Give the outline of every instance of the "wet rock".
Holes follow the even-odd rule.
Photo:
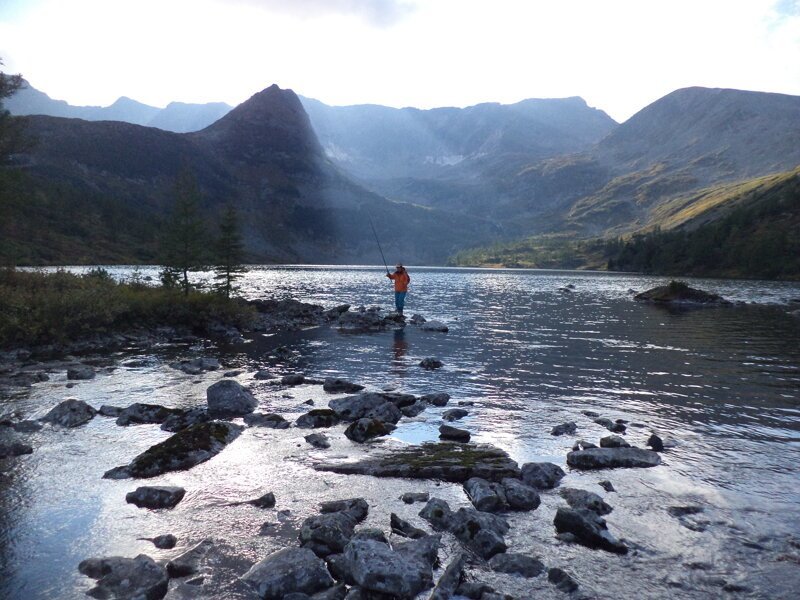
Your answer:
[[[594,422],[605,427],[610,431],[614,433],[623,433],[626,431],[626,427],[624,423],[612,421],[611,419],[605,418],[596,418]]]
[[[136,403],[121,410],[116,420],[116,424],[122,426],[141,424],[162,424],[168,417],[184,414],[180,409],[170,409],[159,405]]]
[[[171,549],[175,547],[177,543],[177,538],[172,534],[165,534],[151,538],[140,538],[143,539],[147,539],[153,543],[156,548],[163,549]]]
[[[242,374],[244,372],[241,370],[231,370],[223,373],[224,378],[225,377],[236,377]]]
[[[126,494],[126,502],[135,505],[140,508],[159,509],[172,509],[182,500],[185,494],[185,489],[181,487],[169,486],[141,486],[135,490]]]
[[[719,295],[692,288],[684,282],[672,280],[668,285],[656,287],[641,293],[635,295],[634,300],[658,304],[678,304],[715,306],[730,305],[731,303]]]
[[[335,513],[344,513],[351,518],[354,522],[359,523],[368,517],[369,507],[365,499],[361,498],[351,498],[342,500],[324,502],[320,504],[320,512],[324,514]]]
[[[96,373],[93,367],[86,365],[78,365],[67,369],[67,380],[89,380],[96,377]]]
[[[306,377],[302,374],[289,374],[282,377],[280,381],[282,385],[291,386],[297,386],[303,384],[307,382]]]
[[[377,419],[385,423],[396,424],[402,418],[402,414],[399,408],[394,404],[390,402],[386,402],[367,412],[364,418]]]
[[[426,322],[427,320],[425,317],[419,314],[413,314],[411,317],[409,322],[414,325],[420,325]]]
[[[473,581],[462,581],[456,590],[456,593],[461,596],[475,600],[480,600],[492,596],[497,596],[494,592],[494,588],[493,588],[487,584]],[[507,600],[501,596],[499,597],[503,600]]]
[[[469,413],[467,410],[459,408],[445,410],[442,415],[443,420],[448,421],[453,421],[458,420],[468,415]]]
[[[342,553],[353,535],[356,522],[348,512],[333,512],[309,517],[303,522],[299,535],[300,546],[311,550],[318,556],[323,557],[333,554]]]
[[[522,576],[527,578],[536,577],[542,573],[546,568],[542,562],[532,557],[526,555],[515,553],[504,553],[493,556],[489,561],[489,565],[492,570],[496,572]]]
[[[40,430],[44,427],[39,421],[33,420],[22,420],[11,424],[12,429],[19,433],[32,433]]]
[[[207,410],[203,408],[194,408],[186,410],[181,410],[167,417],[161,425],[160,429],[174,433],[195,425],[205,423],[211,421],[210,417]]]
[[[432,320],[421,324],[420,329],[424,331],[441,332],[449,332],[449,327],[441,321],[436,320]]]
[[[626,554],[628,549],[624,544],[611,535],[603,518],[593,511],[585,509],[574,509],[558,508],[554,521],[555,528],[558,533],[572,533],[579,543],[590,548],[597,548],[620,554]]]
[[[567,422],[553,427],[550,433],[554,436],[558,436],[566,434],[574,434],[577,429],[577,424],[574,422]]]
[[[434,406],[442,407],[447,405],[451,397],[448,393],[441,392],[439,393],[426,394],[420,398],[420,402],[421,401]]]
[[[272,380],[277,379],[277,376],[273,374],[269,371],[264,369],[258,371],[253,375],[254,379],[262,381],[268,380]]]
[[[388,595],[401,599],[411,599],[424,590],[433,587],[433,566],[435,562],[439,543],[438,536],[427,537],[397,545],[394,550],[382,543],[371,540],[354,540],[349,543],[345,553],[353,578],[360,589]]]
[[[258,508],[265,509],[273,508],[276,504],[276,500],[275,496],[273,492],[268,492],[257,498],[231,504],[248,504],[254,506]]]
[[[241,579],[252,587],[260,598],[267,600],[279,600],[292,593],[312,594],[332,587],[334,582],[326,567],[324,562],[311,551],[305,548],[285,548],[274,553],[254,565]]]
[[[556,567],[548,569],[548,580],[560,591],[569,594],[575,592],[579,587],[578,583],[565,571],[560,568]]]
[[[469,431],[448,425],[444,424],[439,427],[440,439],[449,440],[460,442],[469,442],[471,437]]]
[[[92,407],[83,401],[71,398],[63,401],[50,410],[45,416],[40,419],[41,421],[69,428],[76,427],[85,424],[95,416],[97,411]]]
[[[604,437],[600,439],[600,448],[631,448],[630,444],[623,438],[619,436],[614,435],[610,435]]]
[[[168,575],[166,569],[158,564],[151,558],[142,554],[132,559],[120,557],[92,558],[81,561],[78,567],[80,573],[98,581],[96,587],[88,591],[87,595],[97,598],[114,598],[118,600],[159,600],[166,595],[168,587]]]
[[[379,311],[367,311],[359,312],[349,311],[341,314],[338,318],[336,322],[339,329],[348,332],[360,332],[383,331],[395,324],[391,319],[387,320],[381,315]]]
[[[124,409],[123,407],[119,407],[108,405],[101,405],[100,409],[96,412],[101,416],[115,418],[119,416]]]
[[[565,499],[570,506],[575,509],[588,509],[600,515],[609,514],[614,509],[609,505],[598,495],[592,492],[586,490],[571,488],[564,488],[560,490],[561,496]]]
[[[360,391],[364,389],[363,385],[356,384],[342,379],[334,378],[326,378],[323,384],[323,390],[330,393],[347,393],[352,394]]]
[[[192,426],[176,433],[166,440],[152,447],[136,457],[129,465],[114,468],[106,472],[103,477],[112,479],[153,477],[167,472],[187,469],[208,460],[220,452],[241,433],[243,427],[229,423],[214,421]]]
[[[403,537],[414,539],[418,539],[429,535],[425,531],[415,527],[408,522],[402,519],[394,513],[391,513],[390,518],[390,526],[392,532]]]
[[[478,478],[471,478],[465,482],[464,488],[473,505],[480,511],[491,512],[499,512],[505,510],[508,506],[504,487],[498,483],[490,482],[484,479]]]
[[[552,463],[526,463],[521,468],[521,478],[523,483],[539,490],[551,489],[555,487],[565,475],[564,471],[558,466]]]
[[[15,457],[23,455],[32,454],[33,449],[30,445],[17,441],[0,441],[0,459]]]
[[[650,450],[638,448],[595,448],[567,453],[567,464],[571,467],[579,469],[633,468],[642,467],[652,467],[660,464],[661,460],[658,454]]]
[[[395,429],[394,425],[386,423],[378,419],[370,418],[362,418],[352,423],[345,429],[344,434],[348,439],[358,443],[363,443],[373,438],[388,435]]]
[[[438,498],[431,498],[421,510],[418,515],[427,521],[437,530],[448,530],[453,513],[446,501]]]
[[[382,406],[388,402],[383,395],[375,393],[363,393],[333,400],[328,403],[329,407],[344,421],[354,421],[365,417],[372,411]]]
[[[346,583],[348,585],[355,586],[356,584],[351,575],[348,561],[343,553],[327,555],[324,559],[329,571],[335,580]]]
[[[607,492],[614,492],[616,491],[614,487],[611,482],[607,480],[604,480],[597,483]]]
[[[195,546],[167,563],[166,568],[168,573],[171,578],[178,578],[196,574],[200,571],[200,564],[214,545],[213,540],[207,539],[202,541]]]
[[[650,447],[653,451],[660,452],[664,450],[664,443],[662,439],[656,434],[652,434],[647,440],[646,445]]]
[[[207,392],[208,414],[214,418],[223,418],[240,417],[253,412],[258,404],[256,398],[235,380],[228,379],[219,381],[208,388]]]
[[[597,413],[593,411],[587,410],[585,410],[581,412],[584,415],[591,418],[596,418],[600,417],[599,413]]]
[[[431,594],[429,600],[449,600],[455,595],[463,577],[463,572],[467,562],[467,558],[466,554],[458,551],[444,571]]]
[[[311,445],[316,448],[323,449],[330,448],[331,445],[329,439],[325,434],[319,433],[315,433],[304,436],[305,441]]]
[[[314,468],[320,471],[328,471],[346,474],[363,474],[378,477],[394,477],[418,479],[434,479],[462,483],[472,477],[479,477],[493,481],[498,481],[506,477],[518,477],[520,472],[516,462],[510,459],[507,453],[491,445],[479,444],[462,444],[445,442],[393,448],[356,461],[317,463]]]
[[[540,504],[540,498],[537,490],[523,483],[519,480],[510,478],[506,478],[501,481],[505,492],[506,500],[510,508],[516,510],[535,510]]]
[[[221,365],[218,359],[214,358],[196,358],[194,359],[181,361],[170,365],[173,368],[184,372],[191,375],[198,375],[205,371],[214,371],[220,369]]]
[[[442,361],[432,357],[429,357],[422,360],[419,364],[420,367],[427,370],[433,370],[441,368],[443,365]]]
[[[325,319],[329,321],[338,319],[339,316],[347,312],[350,308],[350,304],[343,304],[331,308],[324,311],[323,316],[324,314]]]
[[[428,492],[407,492],[402,495],[400,499],[406,504],[412,504],[416,502],[426,502],[429,500],[430,496]]]
[[[598,446],[592,443],[588,442],[584,440],[577,440],[573,445],[572,450],[575,451],[587,449],[592,448],[597,448]]]
[[[366,539],[376,541],[384,544],[388,546],[389,542],[385,534],[381,529],[375,528],[362,528],[354,533],[354,534],[350,541],[359,540],[364,540]]]
[[[488,559],[496,554],[504,552],[507,548],[504,539],[504,535],[510,529],[508,524],[502,517],[470,508],[462,508],[454,512],[448,520],[448,531],[454,534],[457,538],[483,558]]]
[[[681,517],[699,514],[705,510],[702,506],[691,505],[686,506],[672,506],[667,508],[667,511],[671,516],[679,518]]]
[[[299,417],[296,422],[296,426],[302,428],[324,428],[331,427],[339,423],[339,418],[336,412],[330,409],[314,409]]]
[[[251,427],[263,427],[277,429],[286,429],[290,427],[290,423],[281,415],[274,413],[255,413],[255,412],[244,416],[243,419],[246,424]]]
[[[413,404],[408,406],[403,407],[400,409],[403,416],[410,418],[414,417],[425,411],[428,405],[423,401],[419,400]]]

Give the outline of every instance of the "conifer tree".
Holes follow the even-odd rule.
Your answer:
[[[242,237],[239,227],[239,221],[237,213],[233,205],[229,204],[226,208],[220,223],[219,234],[216,245],[215,265],[215,290],[229,298],[236,291],[235,282],[246,270],[242,263],[244,256],[244,246]]]
[[[189,294],[191,287],[188,276],[189,272],[202,269],[204,265],[206,233],[204,225],[199,213],[200,192],[194,176],[186,169],[179,174],[174,187],[174,205],[162,237],[162,260],[165,267],[161,274],[162,283],[167,287],[179,286],[185,295]]]

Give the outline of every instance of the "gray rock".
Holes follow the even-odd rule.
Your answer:
[[[607,418],[598,418],[593,421],[605,427],[610,431],[614,433],[624,433],[626,430],[626,426],[622,423],[618,421],[614,422]]]
[[[23,455],[32,454],[33,449],[30,445],[22,443],[18,441],[0,441],[0,459],[19,456]]]
[[[279,600],[292,593],[300,593],[311,594],[330,588],[334,585],[334,581],[328,572],[324,562],[307,549],[303,548],[285,548],[270,555],[253,566],[241,579],[254,589],[259,598],[266,600]]]
[[[499,512],[505,510],[508,506],[504,488],[501,484],[487,481],[481,478],[471,478],[465,482],[464,488],[473,505],[480,511],[491,512]]]
[[[275,496],[273,492],[268,492],[257,498],[239,503],[235,504],[248,504],[254,506],[258,508],[273,508],[276,504],[276,500]]]
[[[375,528],[362,528],[354,533],[353,537],[351,538],[351,542],[357,540],[364,540],[366,539],[376,541],[384,544],[388,546],[389,542],[385,534],[381,529]]]
[[[183,411],[179,409],[170,409],[159,405],[136,403],[125,408],[120,411],[116,421],[117,425],[124,426],[140,424],[161,424],[170,416],[182,415]]]
[[[96,412],[101,416],[115,418],[121,414],[124,409],[123,407],[119,407],[108,405],[101,405],[100,409]]]
[[[354,586],[357,584],[352,577],[348,561],[343,553],[327,555],[324,559],[329,571],[335,580],[346,583],[347,585]]]
[[[150,539],[156,548],[163,549],[170,549],[174,548],[177,543],[177,537],[171,534],[164,534]]]
[[[566,434],[574,434],[577,429],[577,424],[574,422],[567,422],[553,427],[550,433],[554,436],[558,436]]]
[[[320,504],[320,512],[324,514],[335,513],[344,513],[351,518],[354,522],[358,523],[364,520],[368,516],[369,510],[369,506],[365,499],[361,498],[351,498],[347,499],[334,501],[327,501]]]
[[[277,376],[276,376],[267,370],[263,369],[256,372],[253,377],[257,380],[270,380],[277,379]]]
[[[103,477],[108,479],[137,478],[150,478],[167,472],[187,469],[208,460],[220,452],[241,433],[244,427],[229,423],[213,421],[195,425],[174,434],[166,440],[152,447],[133,459],[129,465],[114,468],[106,472]]]
[[[92,407],[83,401],[71,398],[63,401],[50,410],[45,416],[40,419],[41,421],[64,427],[72,428],[85,424],[95,416],[97,411]]]
[[[240,417],[253,412],[258,404],[255,397],[235,380],[225,379],[210,386],[207,390],[208,413],[214,418],[223,418]]]
[[[181,410],[167,417],[161,425],[160,429],[174,433],[195,425],[208,422],[212,419],[205,408],[193,408],[186,410]]]
[[[473,600],[481,600],[484,596],[493,594],[494,590],[492,587],[487,584],[473,581],[462,581],[459,585],[456,590],[457,595],[472,599]]]
[[[433,586],[433,575],[432,570],[439,541],[435,535],[398,545],[394,551],[386,545],[372,540],[352,540],[345,551],[345,556],[350,565],[352,575],[358,586],[364,590],[385,594],[401,599],[411,599],[424,590]],[[431,545],[433,549],[431,559]]]
[[[342,553],[353,535],[356,522],[347,512],[333,512],[309,517],[303,522],[299,535],[300,546],[311,550],[318,556],[323,557],[333,554]]]
[[[436,320],[433,320],[422,323],[419,328],[424,331],[445,332],[449,332],[449,327],[441,321]]]
[[[360,393],[362,394],[353,395],[342,398],[331,400],[328,404],[331,409],[344,421],[354,421],[366,417],[369,412],[387,403],[387,399],[383,395],[375,393]]]
[[[590,548],[597,548],[620,554],[626,554],[629,550],[624,544],[608,532],[605,520],[593,511],[585,509],[574,509],[558,508],[554,521],[555,528],[558,533],[569,533],[575,536],[579,543]]]
[[[281,415],[273,413],[255,413],[255,412],[244,416],[243,419],[246,424],[251,427],[263,427],[277,429],[286,429],[290,427],[290,423]]]
[[[565,499],[570,506],[575,509],[588,509],[600,515],[604,515],[612,512],[613,508],[609,505],[598,495],[592,492],[586,490],[571,488],[564,488],[560,490],[561,496]]]
[[[469,413],[467,410],[459,408],[450,409],[443,412],[442,417],[445,421],[451,421],[458,420],[468,415]]]
[[[185,489],[181,487],[169,486],[141,486],[135,490],[126,494],[126,502],[135,505],[140,508],[159,509],[165,508],[170,509],[174,508],[183,498],[185,494]]]
[[[650,450],[638,448],[595,448],[567,453],[567,464],[573,468],[584,469],[626,468],[651,467],[659,465],[661,460],[658,454]]]
[[[558,466],[552,463],[526,463],[521,468],[521,480],[527,485],[540,490],[551,489],[555,487],[565,475],[564,471]]]
[[[209,539],[205,539],[192,548],[169,561],[166,566],[167,572],[171,578],[176,578],[185,577],[196,574],[200,571],[200,566],[203,560],[214,545],[213,541]]]
[[[418,515],[427,521],[437,530],[449,530],[451,520],[453,513],[446,501],[438,498],[431,498],[421,510]]]
[[[345,429],[344,434],[348,439],[358,443],[363,443],[373,438],[388,435],[395,429],[394,425],[388,424],[378,419],[368,418],[362,418],[352,423]]]
[[[548,579],[558,590],[568,594],[575,592],[579,587],[578,583],[565,571],[563,569],[555,567],[548,570]]]
[[[360,391],[364,389],[363,385],[356,384],[339,378],[326,378],[323,384],[323,390],[330,393],[345,393],[352,394]]]
[[[422,360],[419,364],[420,367],[427,370],[433,370],[441,368],[443,365],[442,361],[432,357],[429,357]]]
[[[118,600],[159,600],[166,595],[168,587],[168,575],[166,569],[158,564],[151,558],[142,554],[132,559],[120,557],[92,558],[81,561],[78,567],[80,573],[98,581],[96,587],[88,591],[87,595],[97,598],[114,598]]]
[[[600,417],[599,413],[593,411],[585,410],[581,412],[584,415],[591,418],[598,418]]]
[[[19,433],[30,433],[38,431],[42,429],[43,425],[39,421],[33,420],[22,420],[12,424],[12,428]]]
[[[597,483],[607,492],[614,492],[616,491],[614,487],[611,482],[607,480],[604,480]]]
[[[296,426],[302,428],[324,428],[331,427],[339,423],[339,418],[336,412],[331,409],[314,409],[296,419]]]
[[[281,378],[281,384],[288,386],[295,386],[300,385],[306,383],[306,377],[302,374],[287,374]]]
[[[244,372],[241,370],[230,370],[223,373],[224,378],[225,377],[236,377],[242,374]]]
[[[402,519],[394,513],[391,513],[390,518],[390,526],[392,532],[403,537],[414,539],[418,539],[429,535],[425,531],[415,527],[410,523]]]
[[[619,436],[614,435],[610,435],[604,437],[600,439],[600,448],[627,448],[631,447],[629,443],[623,438]]]
[[[663,451],[665,447],[663,440],[659,436],[655,434],[651,434],[646,443],[646,445],[650,447],[654,451],[659,452]]]
[[[93,367],[86,365],[80,365],[73,367],[67,369],[67,380],[89,380],[96,377],[96,373]]]
[[[421,401],[434,406],[442,407],[447,405],[451,397],[448,393],[441,392],[439,393],[426,394],[420,398],[420,402]]]
[[[499,516],[469,508],[461,508],[453,513],[449,520],[448,530],[470,548],[483,558],[488,559],[496,554],[504,552],[507,547],[504,540],[504,535],[509,529],[508,523]]]
[[[418,415],[422,412],[425,411],[428,405],[423,401],[420,400],[411,405],[407,406],[400,409],[404,417],[412,418]]]
[[[527,578],[536,577],[542,573],[546,568],[542,562],[532,557],[516,553],[503,553],[494,555],[489,561],[489,565],[492,570],[496,572],[523,576]]]
[[[414,325],[419,325],[424,323],[428,320],[425,317],[419,314],[413,314],[410,319],[409,322]]]
[[[501,481],[505,492],[506,500],[510,508],[516,510],[535,510],[539,506],[541,501],[538,493],[536,489],[523,483],[519,480],[510,478],[506,478]]]
[[[304,436],[305,441],[311,445],[316,448],[323,449],[330,448],[331,445],[329,439],[325,434],[319,433],[315,433]]]
[[[715,306],[731,305],[731,302],[718,295],[690,287],[684,282],[672,280],[669,284],[653,288],[644,292],[639,293],[634,296],[634,300],[658,304],[681,304]]]
[[[572,450],[575,451],[599,447],[595,444],[591,443],[584,440],[577,440],[573,445]]]
[[[430,600],[449,600],[455,595],[463,577],[463,572],[467,562],[467,557],[465,553],[461,552],[457,552],[440,577],[429,599]]]
[[[399,408],[392,402],[384,402],[384,403],[370,410],[366,413],[365,418],[376,419],[386,423],[396,424],[402,418],[402,414]]]
[[[440,439],[449,440],[460,442],[469,442],[471,437],[469,431],[444,424],[439,427]]]
[[[403,494],[400,498],[405,504],[412,504],[416,502],[427,502],[430,498],[429,492],[408,492]]]

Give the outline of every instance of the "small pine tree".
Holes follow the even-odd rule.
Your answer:
[[[227,298],[237,289],[234,285],[235,280],[241,278],[246,269],[242,264],[244,253],[244,245],[239,226],[238,216],[234,207],[229,204],[224,212],[220,223],[219,234],[216,245],[215,290]]]
[[[205,228],[199,213],[200,192],[195,179],[189,171],[184,170],[179,175],[174,186],[174,202],[173,209],[162,236],[162,260],[165,267],[161,274],[161,280],[165,287],[179,286],[185,295],[189,294],[191,287],[188,276],[189,272],[199,270],[204,266]]]

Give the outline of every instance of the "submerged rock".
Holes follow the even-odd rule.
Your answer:
[[[421,401],[434,406],[441,407],[446,406],[451,398],[450,394],[443,392],[427,394],[420,398],[420,402]]]
[[[554,521],[555,528],[558,533],[571,533],[579,543],[590,548],[600,548],[614,553],[623,554],[628,553],[628,548],[608,531],[605,520],[595,512],[587,509],[574,509],[558,508]]]
[[[240,417],[253,412],[259,403],[251,393],[235,380],[225,379],[210,386],[207,390],[208,413],[214,418],[223,418]]]
[[[564,471],[558,466],[552,463],[526,463],[521,468],[521,480],[527,485],[540,490],[551,489],[555,487],[565,475]]]
[[[308,549],[304,548],[285,548],[274,553],[254,565],[241,579],[253,588],[259,598],[267,600],[279,600],[292,593],[312,594],[332,587],[335,583],[328,571],[324,562]]]
[[[363,474],[378,477],[396,477],[418,479],[434,479],[462,483],[473,477],[479,477],[492,481],[499,481],[507,477],[519,477],[520,471],[516,463],[503,451],[491,445],[439,442],[394,449],[353,462],[319,463],[314,466],[315,470],[335,472],[345,474]]]
[[[551,435],[557,436],[567,434],[574,434],[577,429],[577,424],[574,422],[567,422],[560,425],[553,427],[551,431]]]
[[[241,433],[244,427],[229,423],[213,421],[192,426],[176,433],[166,440],[150,448],[133,459],[129,465],[117,467],[106,472],[103,477],[108,479],[137,478],[150,478],[171,471],[184,470],[206,461],[220,452]]]
[[[98,581],[96,587],[88,591],[87,595],[97,598],[114,598],[120,600],[159,600],[166,595],[168,587],[168,575],[166,569],[158,564],[151,558],[142,554],[132,559],[120,557],[92,558],[81,561],[78,567],[80,573]]]
[[[717,305],[730,305],[731,303],[719,295],[692,288],[684,282],[674,280],[664,286],[659,286],[633,296],[635,300],[659,304]]]
[[[17,441],[0,441],[0,459],[19,456],[23,455],[32,454],[33,449],[30,445]]]
[[[331,427],[339,423],[339,417],[336,412],[330,409],[314,409],[296,419],[296,426],[302,428],[324,428]]]
[[[443,332],[449,332],[449,327],[441,321],[436,320],[432,320],[420,324],[420,329],[424,331]]]
[[[431,357],[429,357],[422,360],[419,364],[420,367],[427,370],[434,370],[443,367],[443,363],[438,359]]]
[[[67,369],[67,380],[88,380],[96,377],[96,373],[93,367],[86,365],[78,365]]]
[[[439,427],[440,439],[449,440],[460,442],[469,442],[471,437],[469,431],[444,424]]]
[[[160,424],[172,416],[182,415],[184,411],[177,409],[171,409],[159,405],[136,403],[121,410],[117,417],[116,424],[122,426],[141,424]]]
[[[258,371],[253,375],[254,379],[261,381],[272,380],[277,378],[277,376],[273,374],[269,371],[264,369]]]
[[[41,421],[69,428],[80,426],[88,422],[96,415],[97,411],[92,407],[83,401],[72,398],[63,401],[50,410],[45,416],[40,419]]]
[[[650,450],[630,447],[632,448],[595,448],[567,453],[567,464],[571,467],[579,469],[633,468],[642,467],[653,467],[662,463],[658,454]]]
[[[345,429],[344,434],[348,439],[358,443],[363,443],[373,438],[388,435],[395,429],[394,425],[372,418],[362,418],[352,423]]]
[[[560,493],[570,506],[575,509],[588,509],[600,515],[604,515],[612,512],[613,508],[609,505],[598,495],[592,492],[586,490],[571,488],[563,488]]]
[[[305,441],[311,445],[315,448],[324,449],[330,448],[331,444],[328,437],[324,434],[320,433],[315,433],[304,436]]]
[[[363,390],[365,386],[347,381],[342,379],[334,378],[326,378],[323,384],[323,390],[330,393],[355,393]]]
[[[276,499],[273,492],[268,492],[257,498],[245,501],[230,503],[233,505],[240,505],[247,504],[264,509],[273,508],[276,504]]]
[[[458,420],[468,415],[469,413],[467,410],[459,408],[445,410],[442,415],[443,420],[448,421],[453,421]]]
[[[165,508],[170,509],[174,508],[183,498],[185,494],[185,489],[181,487],[169,486],[142,486],[133,491],[128,493],[125,498],[127,503],[135,505],[140,508],[159,509]]]
[[[546,568],[542,562],[532,557],[526,555],[515,553],[504,553],[493,556],[489,561],[489,565],[492,570],[496,572],[517,575],[528,578],[536,577],[542,573]]]

